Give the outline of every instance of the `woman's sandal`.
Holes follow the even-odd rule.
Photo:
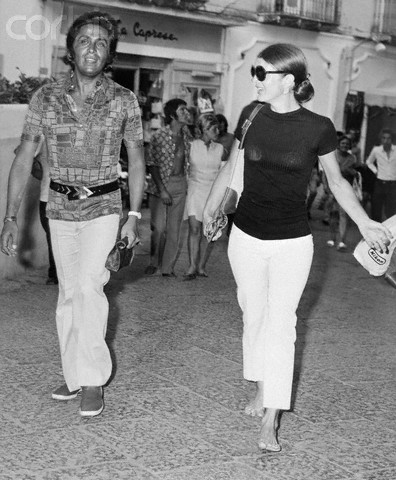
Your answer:
[[[183,275],[183,279],[184,281],[188,281],[196,279],[197,275],[196,273],[191,273],[189,274],[185,274]]]
[[[282,449],[281,445],[280,445],[277,443],[266,444],[262,442],[259,442],[259,448],[266,451],[276,453],[280,452]]]
[[[260,439],[258,445],[260,449],[265,451],[275,453],[279,453],[282,449],[281,445],[278,442],[278,434],[280,418],[281,413],[280,412],[277,419],[276,419],[275,438],[275,442],[271,443],[265,443],[262,441]]]

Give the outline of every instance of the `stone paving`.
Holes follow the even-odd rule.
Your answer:
[[[114,275],[106,288],[111,304],[108,337],[114,360],[114,373],[105,394],[105,410],[99,418],[83,419],[78,416],[79,401],[55,402],[49,393],[62,382],[54,317],[57,288],[44,285],[45,271],[32,272],[21,281],[5,281],[0,287],[0,376],[0,480],[288,480],[396,480],[395,332],[396,291],[382,280],[371,277],[353,260],[351,252],[340,253],[325,246],[327,232],[317,211],[312,223],[316,249],[312,272],[299,309],[299,316],[293,409],[282,416],[280,435],[283,451],[279,454],[263,454],[256,445],[260,422],[243,414],[244,405],[254,392],[254,386],[242,379],[241,350],[241,318],[235,295],[235,287],[226,256],[226,239],[219,240],[208,266],[210,277],[184,283],[181,277],[187,262],[186,250],[182,251],[177,268],[178,278],[146,277],[142,274],[148,261],[148,214],[145,210],[142,231],[144,241],[131,267]],[[359,237],[355,229],[351,236],[355,244]]]

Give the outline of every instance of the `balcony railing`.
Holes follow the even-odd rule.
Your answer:
[[[396,38],[396,2],[393,0],[384,0],[383,2],[379,2],[377,8],[375,19],[375,23],[378,29],[382,33],[388,34]]]
[[[290,26],[294,26],[302,28],[322,28],[326,26],[330,28],[339,25],[339,8],[340,0],[260,0],[257,12],[258,19],[264,23],[276,23]]]
[[[183,10],[197,10],[203,6],[208,0],[120,0],[129,3],[134,3],[142,5],[155,6],[169,8],[175,8]]]

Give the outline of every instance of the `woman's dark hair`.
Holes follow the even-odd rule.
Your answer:
[[[343,135],[338,138],[338,144],[339,146],[341,142],[347,140],[349,144],[350,149],[352,146],[352,142],[350,138],[346,135]]]
[[[165,103],[164,108],[164,113],[165,117],[164,121],[166,125],[170,124],[173,119],[176,118],[177,114],[177,109],[182,105],[186,106],[187,105],[185,101],[181,99],[175,98],[176,99],[172,99]]]
[[[217,117],[217,116],[212,113],[209,113],[205,114],[201,114],[198,119],[197,122],[197,126],[202,136],[205,130],[207,130],[214,125],[218,125],[219,123]]]
[[[86,25],[98,25],[108,32],[110,42],[109,49],[109,54],[105,69],[111,65],[115,57],[118,40],[118,25],[115,19],[109,14],[98,11],[90,11],[92,12],[87,12],[77,18],[70,27],[67,34],[66,41],[67,54],[63,58],[64,63],[71,66],[74,70],[74,55],[73,44],[81,28]]]
[[[225,128],[225,132],[229,131],[228,130],[228,122],[225,116],[221,114],[216,114],[216,117],[219,124],[222,123],[224,123]]]
[[[293,75],[295,80],[295,85],[293,89],[295,98],[298,103],[304,103],[310,100],[314,95],[314,89],[309,79],[309,75],[307,69],[307,61],[302,51],[294,45],[279,43],[271,45],[262,51],[257,57],[260,58],[274,66],[276,70],[283,70]]]

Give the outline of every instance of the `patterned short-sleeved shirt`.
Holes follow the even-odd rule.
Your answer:
[[[167,125],[160,129],[153,134],[150,141],[149,155],[146,162],[147,166],[155,166],[159,167],[159,171],[162,183],[166,186],[168,183],[173,168],[176,146],[172,135],[172,131],[169,125]],[[192,136],[187,126],[183,126],[182,131],[185,155],[184,171],[187,173],[188,167],[188,161]],[[159,196],[159,192],[153,180],[151,178],[146,192]]]
[[[73,106],[74,102],[70,94],[73,87],[70,79],[62,80],[45,85],[34,94],[29,105],[21,140],[38,142],[43,133],[47,146],[50,178],[56,182],[67,185],[93,187],[118,180],[117,169],[122,139],[128,147],[134,148],[143,146],[143,133],[139,106],[135,94],[104,76],[97,83],[95,90],[86,100],[82,109],[77,115]],[[50,190],[47,208],[47,216],[52,219],[83,221],[115,213],[122,214],[120,190],[98,196],[79,200],[68,200],[67,195]]]

